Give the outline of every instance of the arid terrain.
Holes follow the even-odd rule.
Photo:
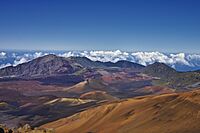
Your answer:
[[[61,133],[199,133],[200,129],[199,125],[200,123],[200,104],[199,106],[200,98],[200,90],[182,93],[178,93],[166,94],[155,96],[147,96],[128,99],[107,104],[87,110],[69,117],[58,120],[54,122],[43,125],[42,127],[49,128],[54,128],[56,132]]]
[[[0,0],[0,133],[200,133],[200,0]]]
[[[115,63],[109,62],[92,61],[85,57],[71,57],[65,58],[50,54],[13,67],[11,66],[0,69],[0,123],[9,128],[21,128],[25,125],[29,124],[33,128],[54,129],[58,133],[118,133],[142,133],[189,133],[187,132],[197,133],[200,131],[199,126],[199,105],[200,93],[198,89],[200,88],[200,75],[199,71],[179,72],[165,64],[156,62],[156,63],[146,66],[141,65],[127,61],[122,60]]]

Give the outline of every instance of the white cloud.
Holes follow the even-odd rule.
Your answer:
[[[6,53],[4,52],[0,52],[0,58],[6,58]]]
[[[127,60],[129,57],[129,53],[125,52],[121,52],[120,50],[115,50],[117,51],[91,51],[87,53],[85,51],[86,57],[87,57],[92,60],[95,61],[99,60],[98,61],[106,62],[110,61],[112,62],[116,62],[120,60]]]
[[[16,53],[12,53],[12,57],[15,58],[17,57]]]
[[[192,66],[194,65],[191,63],[192,58],[195,58],[195,60],[198,56],[193,57],[193,56],[189,55],[191,56],[186,56],[186,54],[184,53],[170,54],[168,55],[163,53],[157,52],[138,52],[130,54],[133,56],[133,61],[140,64],[145,65],[151,64],[155,62],[160,62],[170,65],[175,68],[176,68],[177,65],[181,65]],[[199,61],[200,61],[200,57],[199,56]]]
[[[24,57],[20,58],[19,60],[15,60],[13,66],[14,66],[24,63],[28,61],[28,59]]]
[[[73,51],[67,52],[63,54],[59,54],[59,56],[68,57],[73,56],[77,56],[86,57],[94,61],[99,61],[106,62],[110,61],[112,62],[116,62],[120,60],[125,60],[129,57],[129,53],[125,52],[121,52],[120,50],[115,50],[117,51],[85,51],[79,52]]]
[[[12,64],[8,63],[6,64],[2,64],[0,65],[0,69],[3,68],[10,66],[12,66]]]
[[[112,62],[116,62],[120,60],[126,60],[141,64],[146,66],[155,62],[161,62],[169,65],[174,68],[177,68],[177,66],[186,65],[184,66],[195,67],[200,66],[200,55],[198,54],[193,54],[187,55],[184,53],[171,54],[167,54],[155,51],[156,52],[132,52],[134,53],[123,52],[119,50],[115,50],[117,51],[85,51],[77,52],[73,51],[67,52],[63,54],[59,54],[59,56],[68,57],[73,56],[77,56],[86,57],[94,61],[99,61],[106,62],[110,61]]]
[[[60,56],[68,58],[67,57],[75,56],[73,52],[69,51],[71,52],[69,52],[62,54],[57,54]]]
[[[137,52],[130,54],[133,56],[133,60],[134,62],[147,66],[145,65],[151,64],[155,62],[160,62],[168,64],[170,64],[174,61],[166,55],[162,53],[158,52]]]
[[[42,56],[45,55],[41,52],[36,52],[33,54],[33,58],[37,58]]]
[[[190,63],[191,65],[196,66],[200,66],[200,54],[190,54],[186,56],[186,58]]]
[[[37,52],[33,53],[26,53],[22,56],[18,56],[18,58],[25,57],[30,59],[34,59],[48,54],[50,53]]]
[[[178,63],[183,64],[188,66],[192,66],[191,65],[186,59],[185,53],[179,53],[177,54],[170,54],[170,56],[173,61],[171,64],[175,64]]]

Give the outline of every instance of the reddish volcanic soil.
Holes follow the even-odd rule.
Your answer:
[[[64,87],[49,85],[42,85],[40,82],[36,81],[11,81],[7,82],[0,82],[0,89],[7,89],[16,90],[20,92],[25,95],[41,95],[47,93],[52,93],[58,91],[60,91],[64,89]]]

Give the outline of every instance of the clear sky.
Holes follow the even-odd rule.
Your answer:
[[[35,49],[40,50],[114,50],[118,49],[126,51],[151,51],[174,52],[181,52],[200,53],[200,0],[0,0],[0,49],[24,49],[31,50]]]

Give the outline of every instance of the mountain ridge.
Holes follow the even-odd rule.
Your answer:
[[[0,76],[2,77],[6,76],[21,77],[32,76],[30,77],[45,76],[60,74],[71,74],[84,68],[94,68],[113,67],[122,67],[120,68],[129,67],[134,68],[139,70],[143,68],[143,66],[135,63],[125,61],[121,61],[114,63],[112,63],[112,66],[107,65],[111,63],[108,62],[104,63],[105,62],[92,61],[89,59],[85,57],[68,57],[70,58],[61,57],[51,54],[40,57],[39,57],[28,62],[20,64],[16,66],[10,66],[0,69]]]
[[[2,81],[13,79],[17,80],[18,79],[36,79],[43,82],[49,84],[50,82],[54,83],[67,84],[72,81],[72,82],[77,83],[81,81],[87,80],[89,78],[96,78],[100,76],[99,70],[103,69],[111,72],[115,69],[120,69],[120,71],[124,71],[128,70],[128,73],[134,72],[143,73],[148,75],[152,77],[158,78],[155,83],[159,85],[163,84],[173,88],[183,88],[189,86],[193,86],[197,87],[196,83],[200,80],[200,74],[198,71],[184,72],[179,72],[164,63],[156,62],[147,66],[145,66],[135,63],[123,60],[114,63],[112,62],[107,62],[93,61],[85,57],[70,57],[66,58],[51,54],[50,54],[35,59],[25,63],[0,69],[0,76]]]

